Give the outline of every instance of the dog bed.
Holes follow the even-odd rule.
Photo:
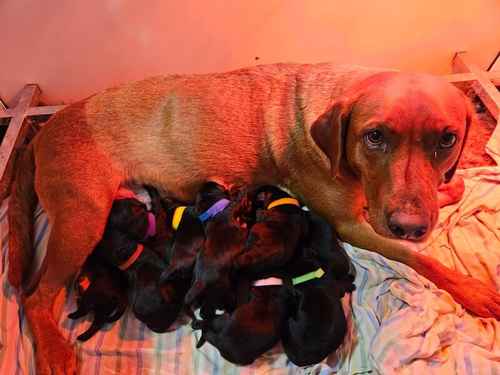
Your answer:
[[[77,342],[82,374],[195,374],[361,374],[365,373],[400,374],[500,374],[500,321],[472,317],[447,294],[406,266],[386,259],[376,254],[344,244],[356,270],[356,291],[343,301],[350,309],[349,319],[350,331],[343,346],[322,363],[304,369],[291,364],[278,346],[250,366],[238,367],[223,360],[216,350],[207,343],[199,350],[195,349],[197,336],[188,325],[181,325],[166,334],[154,334],[134,318],[130,312],[83,344]],[[423,251],[451,267],[500,288],[500,167],[489,166],[459,170],[465,180],[466,190],[461,203],[440,210],[439,223],[432,235],[431,245]],[[0,232],[2,261],[0,265],[0,374],[35,374],[32,338],[15,290],[8,285],[7,272],[8,221],[6,215],[8,204],[6,199],[0,208]],[[89,320],[72,321],[65,316],[76,308],[71,290],[60,320],[60,329],[71,342],[90,324]],[[35,243],[37,265],[44,256],[49,226],[43,210],[39,207],[35,214]],[[486,153],[500,166],[500,129],[496,128],[486,147]]]

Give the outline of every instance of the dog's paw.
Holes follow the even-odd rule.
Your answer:
[[[40,347],[39,351],[37,347],[36,356],[37,375],[77,375],[77,361],[76,354],[72,346],[68,345],[68,343],[61,340],[60,345],[53,347]]]
[[[485,318],[495,318],[496,320],[500,320],[500,294],[493,288],[478,280],[468,276],[461,275],[461,280],[455,283],[449,290],[450,293],[456,301],[471,313],[477,316]]]
[[[444,207],[448,205],[454,204],[460,201],[464,193],[465,189],[464,181],[461,177],[456,175],[449,183],[440,185],[438,188],[438,204],[440,208]]]

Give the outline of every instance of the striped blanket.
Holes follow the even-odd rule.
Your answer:
[[[349,318],[351,328],[343,346],[322,363],[305,368],[299,368],[289,362],[279,346],[267,353],[251,366],[237,367],[223,360],[216,350],[207,343],[198,351],[195,346],[198,333],[185,324],[165,334],[155,334],[136,320],[130,312],[83,344],[75,342],[75,337],[91,324],[88,320],[72,321],[65,316],[75,308],[72,292],[68,292],[64,311],[59,320],[61,330],[68,340],[76,343],[81,364],[81,374],[200,374],[357,374],[370,373],[393,374],[500,374],[500,323],[494,320],[473,317],[456,304],[450,296],[403,264],[390,261],[376,254],[345,244],[346,250],[351,257],[356,271],[356,291],[343,302],[350,310]],[[456,205],[441,210],[439,224],[433,233],[431,245],[422,251],[437,258],[445,264],[500,288],[500,167],[482,167],[460,171],[466,182],[465,198]],[[0,374],[34,374],[33,347],[30,331],[18,302],[18,297],[6,280],[8,224],[6,218],[7,200],[0,207],[1,262],[0,267]],[[49,223],[40,207],[35,213],[36,233],[35,239],[36,259],[39,264],[45,252]],[[500,129],[497,128],[488,145],[488,153],[500,165]]]

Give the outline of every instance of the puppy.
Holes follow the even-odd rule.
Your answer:
[[[186,296],[185,303],[195,308],[201,306],[201,314],[203,318],[213,317],[217,309],[232,311],[236,304],[232,275],[230,273],[232,258],[240,252],[245,242],[247,232],[233,217],[234,202],[231,202],[229,193],[219,184],[212,182],[206,182],[197,194],[196,203],[196,209],[200,213],[199,220],[203,223],[205,232],[205,242],[203,247],[197,255],[193,275],[193,284]]]
[[[310,227],[308,244],[302,249],[302,256],[292,261],[285,267],[287,276],[291,278],[293,288],[287,289],[290,294],[289,299],[295,301],[289,311],[289,315],[284,324],[282,334],[282,342],[284,350],[290,360],[298,366],[307,366],[320,362],[341,345],[346,334],[347,326],[341,300],[345,293],[351,293],[355,288],[353,282],[354,278],[350,273],[350,262],[347,255],[338,242],[335,234],[329,224],[319,216],[310,212]]]
[[[145,205],[132,196],[125,194],[114,202],[106,229],[100,246],[95,251],[96,255],[111,265],[119,268],[124,271],[131,285],[130,302],[135,316],[155,332],[165,332],[177,318],[183,306],[183,298],[188,286],[184,283],[171,282],[160,289],[158,283],[160,275],[166,267],[168,240],[171,236],[166,224],[166,210],[154,189],[148,189],[151,199],[153,210],[157,216],[147,210]],[[150,242],[158,249],[156,251],[149,247]]]
[[[234,261],[235,270],[243,270],[254,275],[264,275],[267,271],[277,269],[287,263],[295,253],[299,245],[304,242],[308,229],[308,222],[306,213],[302,210],[299,202],[287,193],[276,186],[266,185],[257,188],[249,193],[246,198],[248,202],[239,205],[239,211],[235,214],[245,217],[247,222],[252,222],[254,216],[256,221],[251,224],[248,237],[244,248]]]
[[[226,360],[239,365],[249,365],[279,342],[281,335],[281,330],[287,315],[289,294],[285,292],[280,279],[269,278],[261,284],[257,284],[251,287],[248,300],[238,304],[237,308],[231,313],[226,312],[213,318],[193,321],[192,328],[196,330],[201,329],[202,335],[197,345],[198,349],[207,341],[219,350],[221,354]]]
[[[98,243],[96,248],[87,259],[82,267],[77,282],[77,310],[67,316],[71,319],[78,319],[90,313],[94,314],[93,322],[87,331],[77,337],[78,341],[85,341],[92,337],[104,324],[118,320],[123,314],[128,304],[128,280],[124,273],[112,264],[107,263],[104,254],[108,251],[106,239]],[[133,192],[125,188],[120,188],[115,198],[108,220],[106,232],[110,233],[116,231],[126,232],[128,237],[132,240],[144,240],[154,235],[156,220],[143,203],[136,199]]]
[[[131,240],[126,233],[119,231],[106,232],[103,241],[107,244],[100,249],[99,256],[105,258],[108,262],[124,271],[130,284],[130,304],[137,319],[144,323],[153,331],[159,333],[165,332],[178,317],[183,307],[183,298],[188,286],[181,284],[174,284],[168,287],[159,288],[159,278],[166,266],[165,261],[158,256],[156,252],[136,241]]]
[[[80,341],[87,341],[100,329],[107,323],[113,322],[117,320],[122,316],[128,305],[127,290],[128,292],[128,281],[124,274],[118,269],[110,266],[98,259],[95,255],[91,254],[83,266],[76,283],[76,287],[78,296],[77,301],[77,310],[67,316],[71,319],[78,319],[90,313],[94,315],[91,326],[83,333],[76,338]]]

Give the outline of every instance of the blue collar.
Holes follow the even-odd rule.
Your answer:
[[[230,201],[227,199],[223,198],[218,201],[214,204],[208,209],[204,212],[198,216],[198,218],[202,223],[206,221],[215,216],[222,211],[229,205]]]

